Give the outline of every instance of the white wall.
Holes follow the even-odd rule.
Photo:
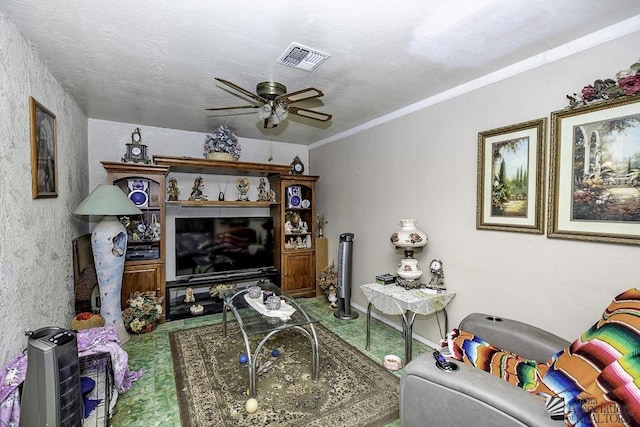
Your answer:
[[[106,173],[100,161],[120,161],[126,150],[125,144],[131,142],[131,134],[137,126],[141,128],[142,142],[147,145],[150,155],[182,156],[198,158],[203,158],[203,146],[206,134],[202,133],[162,128],[142,126],[141,125],[89,119],[89,141],[90,189],[95,188],[99,184],[106,182]],[[176,217],[241,216],[269,216],[269,208],[222,208],[218,207],[196,208],[184,208],[173,206],[167,206],[166,217],[166,277],[168,281],[175,279],[174,221]],[[289,165],[297,154],[304,164],[308,164],[308,148],[302,145],[244,138],[238,137],[242,151],[240,161],[246,162],[269,163],[280,165]],[[204,193],[211,200],[216,200],[220,191],[225,192],[225,200],[236,200],[238,195],[235,183],[237,177],[202,174],[205,187]],[[176,177],[179,184],[181,200],[189,198],[195,174],[176,173],[170,172],[168,177]],[[259,178],[250,176],[250,187],[248,195],[250,200],[257,200],[257,189]]]
[[[35,52],[21,35],[13,23],[0,13],[0,145],[0,158],[2,169],[0,176],[0,222],[3,228],[0,237],[0,367],[27,347],[26,331],[48,326],[68,327],[74,312],[73,278],[71,240],[86,231],[87,225],[70,214],[88,193],[87,150],[87,118],[76,103],[49,72]],[[57,116],[58,198],[32,200],[31,189],[30,133],[29,101],[31,95]]]
[[[399,228],[398,219],[417,218],[419,227],[427,233],[430,239],[425,251],[417,257],[426,270],[431,259],[442,258],[447,286],[458,293],[448,308],[450,326],[457,325],[464,316],[472,312],[484,312],[526,321],[550,330],[568,339],[573,339],[597,320],[615,294],[638,284],[638,259],[640,247],[550,239],[541,235],[475,230],[476,206],[477,142],[478,132],[544,117],[567,106],[565,95],[578,91],[598,78],[608,78],[637,61],[640,32],[619,39],[470,92],[335,142],[310,147],[311,174],[319,174],[317,211],[326,213],[325,236],[329,238],[329,259],[335,259],[340,232],[355,233],[352,302],[364,308],[368,302],[359,289],[360,284],[373,282],[375,274],[394,271],[401,256],[392,249],[388,237]],[[418,318],[414,331],[432,340],[439,339],[434,318]]]

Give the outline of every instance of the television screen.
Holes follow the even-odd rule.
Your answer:
[[[203,274],[213,274],[223,272],[235,272],[245,270],[253,270],[274,266],[274,242],[273,219],[269,217],[219,217],[214,218],[175,218],[175,227],[176,277]]]

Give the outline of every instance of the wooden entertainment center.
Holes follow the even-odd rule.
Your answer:
[[[153,156],[154,164],[144,164],[101,162],[107,172],[108,183],[118,185],[127,195],[131,190],[131,182],[137,179],[147,181],[149,202],[141,207],[143,214],[141,219],[147,224],[156,221],[160,232],[157,239],[149,239],[147,235],[138,240],[130,240],[128,250],[140,255],[141,259],[128,259],[125,263],[125,273],[123,281],[122,296],[123,308],[131,292],[153,290],[169,299],[166,281],[166,254],[165,211],[167,204],[176,207],[223,208],[227,207],[268,208],[274,220],[274,266],[279,271],[282,293],[292,297],[316,297],[315,260],[315,186],[318,176],[290,174],[290,166],[245,162],[235,162],[183,157]],[[187,200],[167,201],[166,176],[171,172],[261,177],[268,179],[271,189],[276,193],[276,202],[262,201],[191,201]],[[185,287],[184,282],[170,284],[170,288]],[[157,251],[157,257],[149,258],[149,249]],[[168,301],[165,301],[165,315],[168,310]],[[293,219],[294,225],[290,226]]]

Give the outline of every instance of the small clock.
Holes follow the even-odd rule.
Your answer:
[[[438,274],[436,275],[442,274],[443,271],[442,266],[442,262],[439,260],[435,259],[430,262],[430,267],[429,265],[430,271],[434,274]]]
[[[297,175],[303,174],[304,170],[304,165],[300,159],[299,156],[296,156],[290,165],[291,168],[290,171],[291,174],[299,174]]]
[[[147,154],[147,146],[141,143],[141,136],[140,129],[137,127],[131,136],[131,143],[126,144],[127,150],[126,154],[123,156],[122,161],[128,163],[151,163],[150,159],[148,159]]]
[[[437,259],[435,259],[430,262],[429,267],[432,274],[432,277],[429,283],[429,287],[439,289],[445,289],[444,279],[444,275],[442,261]]]

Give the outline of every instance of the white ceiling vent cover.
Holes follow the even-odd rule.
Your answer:
[[[311,72],[317,68],[320,64],[330,57],[330,55],[297,43],[291,43],[289,47],[284,52],[277,61],[279,63],[286,66]]]

